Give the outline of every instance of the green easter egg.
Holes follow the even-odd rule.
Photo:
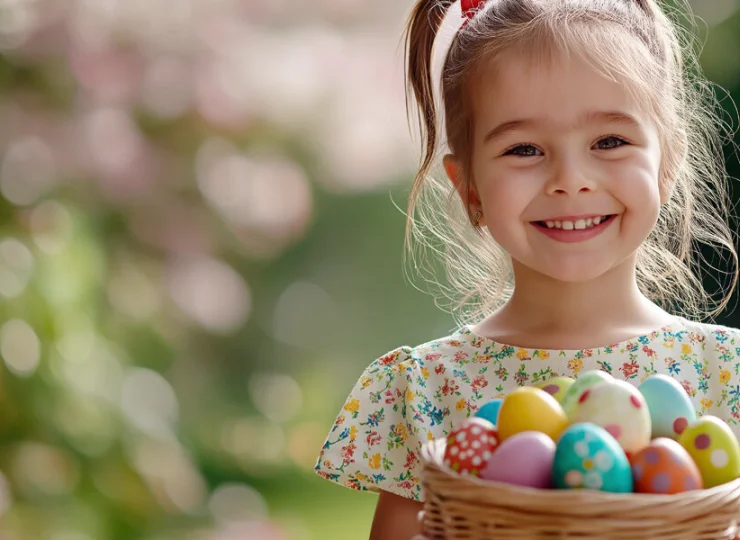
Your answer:
[[[562,405],[564,396],[566,395],[568,391],[575,382],[575,379],[569,377],[561,376],[559,377],[555,377],[535,385],[535,387],[543,390],[551,395]]]
[[[604,382],[610,382],[614,380],[612,376],[604,371],[596,370],[591,370],[581,373],[563,396],[561,403],[566,414],[570,418],[572,414],[574,405],[577,404],[578,400],[584,391],[591,387]]]

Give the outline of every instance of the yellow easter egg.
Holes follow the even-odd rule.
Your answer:
[[[532,387],[522,387],[511,392],[504,400],[501,406],[498,419],[498,426],[499,440],[502,441],[518,433],[526,431],[539,431],[547,435],[556,442],[568,425],[567,416],[556,399],[543,390]]]
[[[554,377],[548,380],[535,385],[535,388],[541,389],[553,396],[558,402],[562,404],[562,400],[570,388],[574,384],[575,379],[569,377],[562,376],[558,377]]]
[[[723,421],[716,417],[707,415],[700,418],[684,430],[678,441],[692,457],[698,467],[704,482],[704,488],[710,488],[734,480],[740,476],[740,445],[730,427]]]

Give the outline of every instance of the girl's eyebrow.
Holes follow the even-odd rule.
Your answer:
[[[584,126],[598,123],[621,124],[633,127],[642,128],[642,124],[633,116],[625,112],[619,111],[590,111],[585,114],[575,123],[574,128],[578,128]],[[495,127],[484,136],[483,144],[487,144],[493,140],[509,132],[528,127],[532,127],[537,125],[539,121],[535,119],[530,118],[503,122]]]

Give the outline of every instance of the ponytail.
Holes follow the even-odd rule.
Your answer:
[[[413,202],[425,176],[433,160],[438,137],[437,128],[437,113],[434,100],[434,91],[432,79],[432,56],[435,39],[449,8],[455,0],[417,0],[406,25],[404,36],[405,45],[406,95],[407,112],[411,111],[408,105],[412,90],[417,104],[417,118],[422,146],[424,152],[421,164],[412,188],[412,196],[410,197],[409,216],[413,216]]]

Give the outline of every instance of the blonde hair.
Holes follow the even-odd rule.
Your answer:
[[[415,97],[424,154],[409,197],[406,234],[407,260],[424,280],[439,287],[438,305],[444,298],[460,322],[473,322],[504,303],[514,289],[510,256],[487,234],[482,234],[470,214],[469,195],[475,180],[471,177],[474,80],[482,67],[502,52],[514,48],[540,60],[554,53],[578,54],[612,80],[625,80],[632,95],[649,113],[659,128],[663,160],[659,181],[672,184],[672,197],[661,209],[657,225],[637,254],[637,281],[644,294],[667,310],[691,318],[713,317],[727,306],[738,280],[738,260],[729,223],[730,211],[722,152],[723,134],[730,134],[711,84],[703,78],[690,32],[673,22],[654,0],[489,0],[455,36],[443,62],[440,93],[447,145],[463,165],[463,186],[459,193],[449,180],[431,174],[440,140],[432,74],[432,59],[435,37],[453,0],[417,0],[406,27],[407,105]],[[721,298],[714,298],[703,288],[701,266],[706,262],[697,247],[707,245],[734,264],[728,285],[720,284]],[[432,254],[443,257],[448,284],[438,281]]]

